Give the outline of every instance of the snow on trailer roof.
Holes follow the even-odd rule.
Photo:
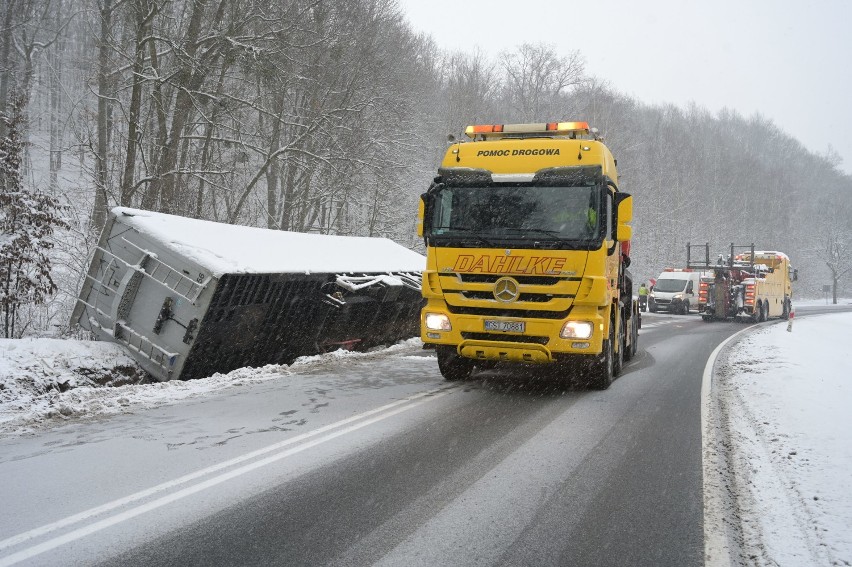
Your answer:
[[[425,270],[425,257],[386,238],[350,237],[290,232],[227,224],[123,207],[116,207],[111,210],[118,221],[152,238],[178,253],[189,258],[218,276],[228,273],[377,273]]]

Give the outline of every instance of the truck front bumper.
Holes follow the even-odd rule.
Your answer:
[[[601,352],[605,328],[603,312],[593,307],[574,308],[570,317],[561,320],[452,314],[443,306],[430,303],[421,311],[421,338],[425,344],[455,346],[459,355],[476,360],[539,363],[553,363],[567,355],[578,354],[597,354]],[[558,335],[568,320],[591,322],[593,334],[588,338],[562,338]],[[523,333],[485,331],[485,320],[510,323],[523,321],[525,326]],[[448,330],[430,330],[425,327],[425,313],[441,313],[447,316],[452,327]]]

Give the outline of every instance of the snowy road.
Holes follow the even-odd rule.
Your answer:
[[[638,354],[607,392],[576,391],[546,375],[525,376],[517,371],[484,373],[463,384],[443,383],[431,354],[411,346],[376,355],[326,362],[280,377],[163,407],[0,441],[0,502],[0,565],[142,564],[268,565],[401,565],[699,565],[703,563],[702,482],[700,399],[702,369],[716,345],[744,326],[733,323],[704,324],[698,317],[646,316]]]

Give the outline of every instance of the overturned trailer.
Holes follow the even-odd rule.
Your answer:
[[[102,338],[125,345],[144,369],[160,380],[199,378],[241,367],[292,362],[295,358],[339,348],[365,349],[419,334],[420,284],[425,258],[387,239],[306,234],[237,226],[120,207],[112,210],[95,250],[71,320]]]

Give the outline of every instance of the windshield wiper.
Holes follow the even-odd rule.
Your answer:
[[[535,228],[506,228],[503,230],[521,233],[529,233],[549,236],[561,242],[567,241],[572,239],[565,238],[559,230]]]
[[[463,232],[467,233],[464,238],[468,238],[472,239],[479,244],[483,244],[488,247],[496,247],[493,243],[478,233],[474,233],[474,229],[467,227],[456,227],[458,226],[448,227],[434,227],[433,230],[442,230]],[[445,234],[437,235],[433,233],[433,236],[444,237],[451,237],[451,235]],[[457,243],[464,245],[468,244],[468,240],[461,240]]]
[[[569,243],[573,240],[562,236],[560,231],[552,229],[530,228],[520,228],[508,227],[503,230],[520,233],[538,235],[543,235],[549,238],[552,242],[542,241],[544,242],[535,241],[534,246],[538,248],[552,248],[555,243],[564,244]]]
[[[544,234],[549,236],[553,236],[561,239],[560,235],[561,233],[560,231],[551,229],[529,228],[520,228],[508,227],[503,230],[510,231],[528,233],[533,233]]]

